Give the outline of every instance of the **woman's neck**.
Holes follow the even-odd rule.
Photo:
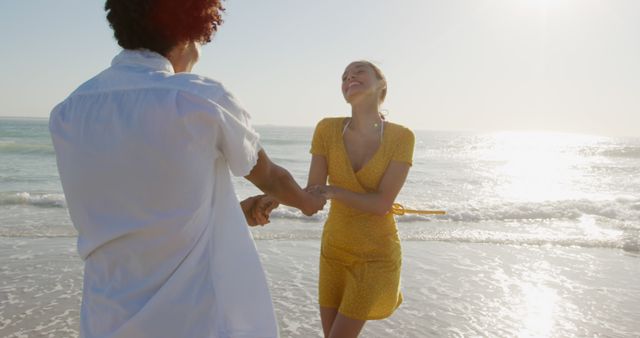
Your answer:
[[[379,111],[379,105],[375,102],[363,102],[359,104],[352,104],[352,114],[350,125],[351,128],[362,132],[369,132],[371,129],[379,127],[382,120]]]

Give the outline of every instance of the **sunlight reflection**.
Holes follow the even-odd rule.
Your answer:
[[[517,337],[549,337],[553,331],[555,313],[555,309],[557,305],[558,297],[555,290],[544,286],[528,284],[524,284],[522,289],[523,295],[524,310],[523,317],[523,325]]]
[[[586,160],[578,155],[574,148],[595,142],[595,138],[587,136],[552,133],[509,132],[494,135],[494,146],[487,154],[488,159],[504,162],[502,166],[498,167],[497,175],[498,179],[496,192],[505,199],[512,200],[541,201],[579,198],[584,196],[573,182],[580,179],[584,172],[578,168]]]

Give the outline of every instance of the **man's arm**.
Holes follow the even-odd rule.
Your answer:
[[[308,216],[312,215],[323,208],[326,200],[319,196],[315,196],[305,191],[300,187],[287,170],[277,165],[270,160],[264,150],[260,150],[258,154],[258,159],[256,164],[249,174],[245,178],[251,182],[262,191],[276,198],[280,203],[297,208]]]

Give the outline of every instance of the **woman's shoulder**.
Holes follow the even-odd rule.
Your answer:
[[[322,119],[317,123],[320,124],[325,124],[323,125],[332,124],[338,124],[345,120],[346,117],[341,117],[335,116],[337,117],[327,117]]]
[[[410,136],[413,137],[414,135],[413,131],[409,128],[400,124],[392,122],[386,121],[385,122],[385,130],[397,135],[408,137]]]
[[[316,130],[320,130],[322,131],[329,130],[333,128],[336,128],[342,125],[345,118],[346,117],[329,117],[321,119],[316,126]]]

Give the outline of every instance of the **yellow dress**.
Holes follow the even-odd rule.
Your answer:
[[[324,226],[321,248],[319,280],[319,306],[334,308],[347,317],[360,320],[381,319],[390,316],[403,300],[400,290],[401,248],[395,220],[391,213],[381,216],[351,208],[336,200],[332,200],[329,214]],[[347,154],[342,135],[346,118],[326,118],[319,122],[314,133],[311,150],[312,154],[325,156],[327,163],[329,184],[355,192],[362,193],[376,191],[390,161],[398,161],[412,164],[414,141],[414,135],[409,129],[394,123],[384,122],[384,131],[380,146],[374,155],[358,172],[354,172]]]

